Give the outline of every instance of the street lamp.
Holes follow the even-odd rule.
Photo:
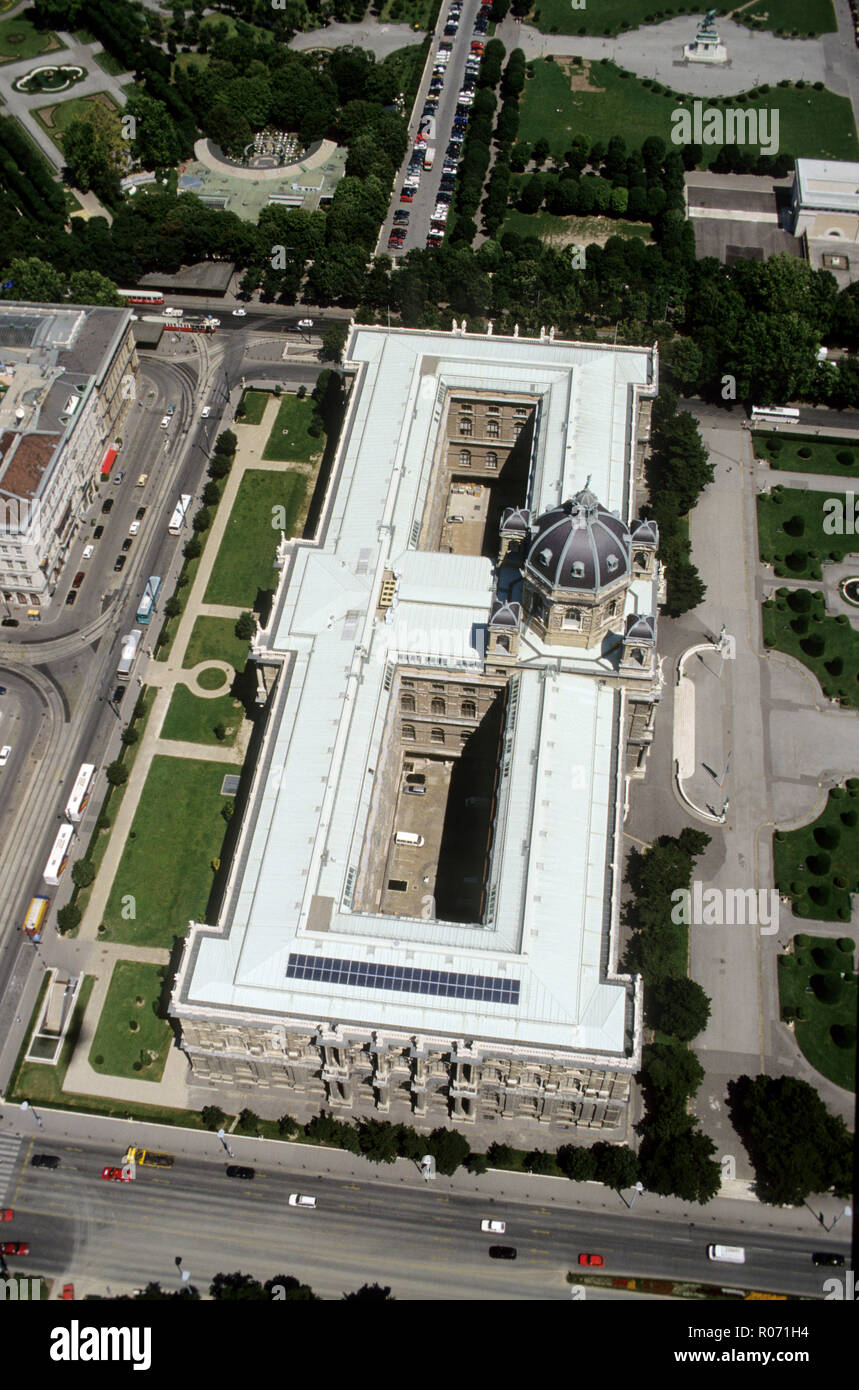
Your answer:
[[[828,1228],[825,1228],[829,1231],[833,1230],[843,1216],[852,1216],[852,1208],[850,1205],[846,1205]]]
[[[31,1111],[32,1114],[36,1122],[38,1128],[42,1128],[42,1121],[35,1110],[26,1099],[20,1103],[20,1107],[23,1112]]]
[[[220,1140],[228,1155],[233,1159],[235,1156],[228,1143],[225,1130],[222,1128],[217,1131],[217,1136]]]
[[[634,1193],[632,1200],[629,1204],[629,1209],[631,1210],[638,1195],[644,1190],[644,1185],[638,1180],[635,1184]]]

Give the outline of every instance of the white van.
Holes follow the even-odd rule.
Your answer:
[[[424,845],[424,837],[416,833],[401,831],[397,831],[395,835],[395,843],[398,845],[403,845],[415,847],[419,847]]]
[[[710,1244],[707,1250],[708,1258],[712,1260],[740,1264],[745,1264],[745,1251],[743,1247],[715,1244]]]

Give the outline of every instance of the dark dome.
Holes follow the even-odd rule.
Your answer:
[[[579,591],[595,591],[629,574],[630,539],[629,529],[621,519],[607,510],[589,489],[585,489],[570,500],[539,517],[534,523],[525,568],[553,587]]]

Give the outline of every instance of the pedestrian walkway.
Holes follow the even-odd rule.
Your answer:
[[[22,1139],[14,1135],[2,1134],[0,1138],[0,1206],[8,1200],[13,1186],[19,1153],[23,1143]]]

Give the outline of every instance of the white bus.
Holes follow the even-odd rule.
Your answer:
[[[74,832],[72,824],[66,822],[61,827],[58,833],[46,865],[43,876],[46,883],[54,886],[58,885],[61,876],[68,862],[70,843]]]
[[[169,522],[168,527],[169,534],[176,536],[180,535],[183,528],[192,499],[190,495],[180,495],[178,502]]]
[[[89,800],[91,791],[95,778],[95,765],[85,764],[80,767],[71,795],[65,809],[65,814],[68,820],[77,823],[81,821]]]
[[[128,683],[130,679],[130,673],[136,657],[138,648],[142,635],[142,629],[136,629],[122,638],[121,656],[117,669],[117,679],[121,682]]]
[[[798,423],[800,416],[799,408],[765,407],[753,406],[751,412],[751,419],[753,423],[759,422],[767,424]]]
[[[395,834],[395,844],[416,847],[424,846],[424,837],[416,833],[397,830]]]

